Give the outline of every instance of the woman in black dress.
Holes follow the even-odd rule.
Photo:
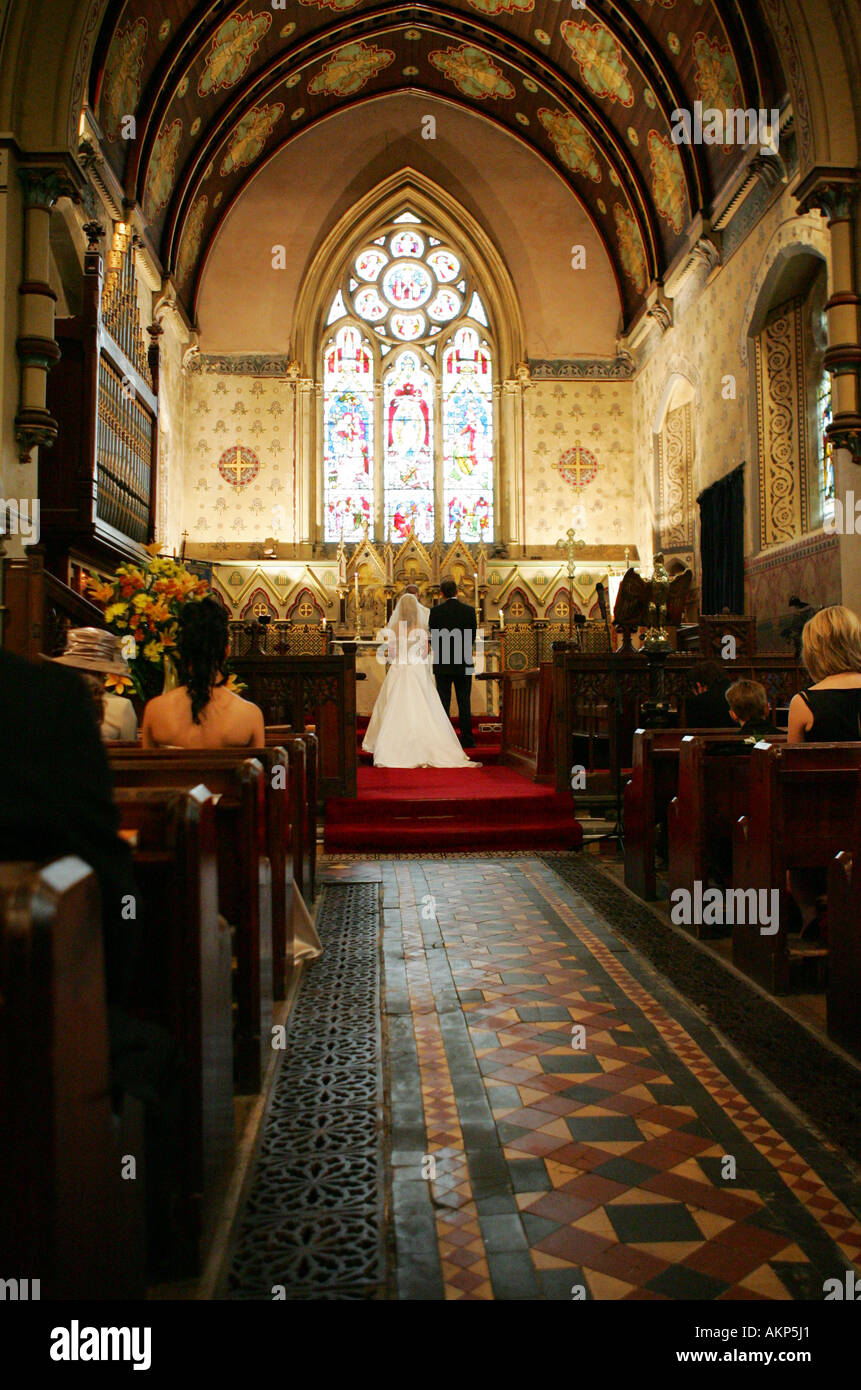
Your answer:
[[[805,625],[802,635],[802,660],[814,683],[793,697],[789,708],[788,743],[861,741],[861,622],[854,612],[840,604],[820,609]],[[798,869],[790,873],[790,889],[802,915],[804,940],[815,939],[822,934],[818,900],[824,894],[826,874],[822,869]]]

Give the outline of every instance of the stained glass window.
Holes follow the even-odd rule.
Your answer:
[[[444,506],[444,540],[454,540],[459,522],[461,539],[467,542],[476,542],[493,536],[493,438],[492,367],[490,350],[473,327],[459,328],[443,350],[442,371]]]
[[[357,540],[363,536],[365,519],[372,530],[374,495],[374,358],[370,345],[356,326],[346,325],[328,343],[324,353],[324,461],[325,487],[325,540]]]
[[[433,437],[434,409],[434,378],[417,352],[406,350],[399,353],[384,378],[384,457],[385,535],[393,534],[399,540],[407,537],[411,526],[418,539],[432,543],[434,539],[434,460]]]
[[[325,540],[360,539],[365,518],[370,536],[405,538],[411,531],[424,543],[454,540],[459,522],[464,542],[492,541],[494,534],[493,332],[467,256],[425,219],[406,209],[376,229],[378,233],[353,248],[330,308],[329,324],[339,322],[338,332],[326,341],[323,366],[323,423]]]
[[[833,447],[825,432],[832,419],[832,390],[830,373],[824,371],[817,395],[818,436],[819,444],[819,482],[822,516],[823,521],[833,518],[835,510],[835,489]]]

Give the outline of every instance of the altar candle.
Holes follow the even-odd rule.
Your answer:
[[[500,631],[504,631],[504,612],[501,608],[499,611],[499,619]]]
[[[479,578],[477,572],[474,575],[474,604],[477,614],[479,606]]]
[[[359,608],[359,580],[358,569],[354,573],[354,593],[356,612],[356,620],[358,626]]]
[[[322,628],[325,633],[326,626],[326,622],[327,622],[325,615],[324,615],[322,619]]]

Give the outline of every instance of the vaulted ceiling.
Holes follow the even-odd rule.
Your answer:
[[[672,112],[679,107],[778,109],[786,100],[787,82],[756,0],[598,0],[587,6],[565,0],[450,0],[445,4],[403,6],[371,0],[212,0],[116,0],[106,15],[92,70],[90,100],[102,133],[104,153],[130,200],[140,205],[165,270],[174,273],[182,299],[193,315],[203,256],[227,213],[263,161],[330,114],[397,91],[426,92],[473,113],[479,142],[482,122],[494,122],[549,162],[587,208],[616,270],[625,321],[632,320],[651,281],[661,278],[682,246],[690,219],[700,210],[705,216],[747,152],[739,145],[673,144]]]

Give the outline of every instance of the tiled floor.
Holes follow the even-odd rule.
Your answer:
[[[849,1169],[720,1039],[552,868],[531,857],[503,859],[386,861],[327,870],[333,878],[380,877],[384,893],[384,1007],[396,1287],[401,1298],[822,1300],[824,1282],[861,1260],[861,1193]]]

